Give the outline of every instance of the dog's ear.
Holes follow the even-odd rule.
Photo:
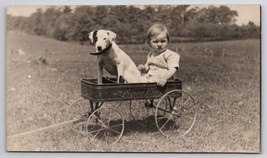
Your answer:
[[[107,30],[108,35],[109,35],[111,40],[114,41],[117,35],[117,34],[109,30]]]
[[[94,44],[96,41],[96,37],[97,31],[93,31],[89,33],[88,36],[91,44]]]

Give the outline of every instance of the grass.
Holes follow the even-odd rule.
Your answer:
[[[53,151],[98,152],[217,152],[256,153],[260,152],[260,40],[243,40],[239,41],[207,42],[201,43],[171,43],[169,49],[178,51],[181,56],[180,69],[176,76],[183,80],[183,89],[193,96],[199,107],[198,117],[194,127],[185,137],[175,137],[175,132],[172,138],[165,138],[158,131],[155,124],[150,115],[146,115],[142,110],[143,106],[138,102],[133,103],[137,107],[144,118],[133,122],[128,114],[128,106],[119,106],[120,110],[125,118],[125,131],[121,141],[112,146],[103,144],[99,145],[92,144],[87,137],[72,131],[69,126],[63,126],[16,138],[7,139],[7,150],[12,151]],[[80,79],[85,78],[96,78],[96,64],[95,57],[88,54],[94,47],[61,42],[41,37],[32,36],[24,34],[9,32],[7,36],[7,130],[8,136],[48,126],[66,121],[66,110],[70,102],[80,97]],[[120,47],[127,52],[137,65],[145,62],[148,49],[143,45],[121,45]],[[18,49],[24,50],[25,55],[19,55]],[[110,102],[109,106],[114,107],[116,103]],[[46,62],[42,62],[42,58],[46,58]],[[121,104],[129,104],[127,101]]]

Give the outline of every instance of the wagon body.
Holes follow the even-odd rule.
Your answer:
[[[177,137],[183,136],[191,130],[196,120],[197,112],[197,107],[194,100],[190,94],[182,90],[182,81],[178,79],[168,81],[164,87],[160,87],[155,83],[116,83],[116,78],[107,78],[103,77],[103,84],[98,84],[96,79],[81,79],[81,95],[82,97],[70,104],[67,111],[68,115],[68,118],[74,120],[70,128],[77,132],[89,136],[91,141],[100,145],[100,143],[114,144],[119,141],[123,134],[124,128],[124,119],[143,120],[146,118],[146,114],[149,114],[149,109],[154,109],[154,115],[155,123],[160,133],[168,137],[172,136]],[[122,105],[128,105],[129,109],[129,112],[125,112],[132,117],[126,118],[120,113],[121,108],[117,108]],[[121,104],[121,101],[126,101]],[[89,102],[82,100],[89,100]]]
[[[178,79],[172,81],[168,81],[164,87],[160,87],[155,83],[119,83],[121,84],[115,83],[111,83],[97,84],[97,80],[95,79],[82,79],[81,82],[81,94],[83,98],[88,99],[91,101],[97,102],[112,101],[132,100],[145,99],[154,99],[159,98],[164,94],[169,91],[177,89],[182,89],[182,81]],[[176,93],[175,96],[181,96],[181,93]]]

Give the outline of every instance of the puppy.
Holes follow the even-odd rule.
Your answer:
[[[103,69],[104,69],[109,73],[112,75],[116,75],[118,83],[122,83],[122,78],[128,83],[137,83],[141,81],[141,75],[135,64],[131,59],[124,51],[120,49],[116,43],[115,44],[116,33],[113,32],[108,30],[96,30],[98,31],[93,31],[89,33],[89,37],[90,41],[95,47],[96,52],[95,53],[91,53],[91,55],[96,55],[97,57],[97,74],[98,84],[102,84]]]

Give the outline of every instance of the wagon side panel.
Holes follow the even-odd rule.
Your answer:
[[[89,99],[93,101],[115,101],[130,100],[147,99],[151,99],[160,98],[161,96],[169,91],[176,89],[182,89],[182,83],[181,81],[169,82],[163,87],[159,87],[154,83],[147,83],[125,84],[103,84],[99,85],[94,82],[96,81],[86,80],[82,80],[81,90],[82,92],[82,96],[87,99]],[[180,94],[175,95],[179,97]]]

